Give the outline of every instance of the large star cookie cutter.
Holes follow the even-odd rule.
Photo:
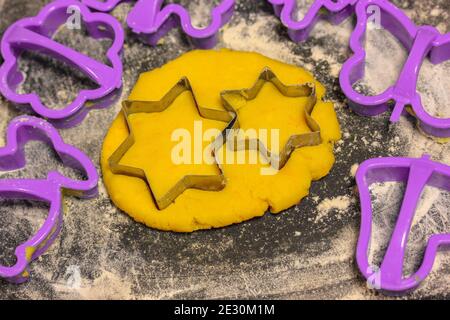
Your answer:
[[[0,277],[15,283],[25,282],[29,276],[29,264],[43,254],[53,242],[60,232],[63,218],[63,209],[62,198],[63,194],[68,194],[82,198],[91,198],[97,195],[98,174],[92,161],[82,152],[74,147],[64,143],[57,130],[43,119],[29,116],[22,116],[11,120],[7,130],[7,142],[5,147],[0,148],[0,169],[9,171],[23,168],[26,164],[24,149],[26,143],[31,140],[37,140],[47,143],[52,146],[64,164],[81,171],[86,176],[86,180],[74,180],[64,176],[56,171],[50,171],[45,179],[0,179],[0,199],[22,199],[42,201],[48,203],[50,207],[48,215],[44,223],[35,235],[15,249],[16,263],[12,266],[0,266]]]
[[[420,94],[417,90],[418,77],[423,62],[428,56],[431,63],[438,64],[450,59],[450,33],[441,35],[436,28],[429,26],[417,26],[406,16],[404,12],[386,0],[360,0],[356,6],[357,23],[354,31],[350,39],[350,47],[354,54],[343,66],[340,76],[341,87],[348,99],[350,107],[359,114],[370,116],[374,116],[389,110],[394,104],[390,122],[397,122],[402,114],[406,111],[416,117],[421,128],[428,134],[438,137],[450,137],[450,119],[432,117],[425,109],[422,103]],[[391,32],[402,44],[408,50],[409,55],[395,84],[379,95],[373,96],[366,96],[355,91],[352,85],[364,76],[366,55],[363,44],[369,18],[368,7],[380,9],[380,20],[381,26]]]
[[[36,114],[53,122],[58,122],[60,126],[70,126],[79,122],[72,119],[86,114],[85,109],[94,104],[109,101],[122,86],[122,64],[120,56],[124,40],[124,32],[119,22],[112,16],[102,13],[93,13],[81,2],[74,0],[57,0],[44,7],[37,16],[24,18],[11,25],[4,34],[1,43],[1,50],[4,60],[0,68],[0,91],[5,98],[16,104],[23,105],[30,105]],[[39,96],[35,93],[23,94],[17,93],[17,88],[24,81],[24,76],[18,69],[18,59],[25,50],[29,50],[44,53],[67,63],[80,70],[100,87],[90,90],[83,90],[79,92],[75,100],[63,108],[57,109],[51,109],[43,104]],[[103,38],[112,39],[112,44],[106,54],[111,65],[105,64],[51,39],[61,26],[65,24],[73,14],[79,13],[91,37],[98,39]]]
[[[232,17],[234,10],[235,0],[221,0],[220,3],[211,10],[211,18],[209,24],[203,28],[197,28],[192,23],[191,17],[187,9],[181,5],[177,4],[165,4],[165,0],[138,0],[128,15],[127,20],[128,26],[136,33],[140,35],[151,45],[156,45],[160,39],[166,35],[170,30],[179,26],[192,42],[195,46],[206,49],[216,46],[219,31]],[[128,0],[109,0],[105,1],[91,0],[82,0],[85,4],[94,9],[102,11],[110,11],[115,8],[118,4]]]
[[[199,105],[195,97],[195,94],[188,79],[183,77],[178,83],[176,83],[162,99],[158,101],[139,101],[129,100],[123,102],[123,112],[129,133],[128,137],[124,141],[113,153],[108,160],[109,166],[111,170],[114,174],[124,175],[138,178],[146,182],[155,203],[159,210],[167,208],[180,195],[187,189],[195,189],[207,191],[221,191],[225,186],[225,178],[222,173],[218,175],[186,175],[174,186],[166,193],[160,197],[156,197],[152,190],[152,187],[144,170],[140,168],[127,165],[120,164],[120,161],[135,143],[135,138],[132,125],[129,118],[131,114],[142,113],[155,113],[162,112],[171,106],[180,95],[186,92],[190,92],[197,109],[202,118],[227,122],[231,121],[229,125],[224,131],[230,128],[234,125],[234,116],[226,111],[205,108]],[[221,169],[219,163],[216,165]]]
[[[299,20],[295,18],[295,13],[298,8],[297,0],[266,0],[273,6],[275,14],[280,18],[282,23],[288,30],[288,34],[293,41],[298,42],[306,40],[317,22],[321,19],[326,19],[334,24],[339,24],[353,13],[353,6],[358,0],[315,0],[303,18]]]
[[[368,160],[361,164],[356,174],[356,179],[358,187],[361,205],[361,227],[356,256],[359,269],[372,287],[381,290],[400,293],[409,291],[419,286],[422,281],[431,273],[438,249],[450,245],[450,234],[435,234],[429,238],[422,264],[414,274],[404,277],[403,270],[406,248],[417,206],[426,185],[450,191],[450,166],[431,161],[427,155],[420,159],[402,158],[381,158]],[[407,183],[402,205],[390,242],[380,267],[375,267],[371,265],[368,258],[372,236],[372,226],[373,216],[369,186],[374,183],[386,182],[389,181],[399,181]]]

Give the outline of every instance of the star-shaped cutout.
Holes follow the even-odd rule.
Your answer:
[[[272,83],[282,96],[293,98],[308,98],[304,108],[304,117],[307,128],[309,132],[305,133],[292,134],[288,137],[287,141],[280,149],[277,154],[269,150],[270,148],[258,138],[254,139],[246,139],[240,143],[230,139],[240,140],[235,134],[228,134],[227,139],[227,145],[232,144],[234,151],[255,149],[259,150],[270,162],[273,167],[278,170],[284,167],[294,150],[301,147],[318,145],[322,143],[319,124],[310,116],[317,102],[317,97],[314,83],[309,83],[297,85],[284,85],[271,69],[265,68],[261,73],[253,87],[247,89],[224,91],[221,95],[224,107],[231,113],[236,115],[236,119],[228,125],[234,129],[247,129],[247,126],[242,126],[242,118],[240,114],[245,111],[246,105],[242,103],[242,98],[247,103],[255,99],[260,95],[263,88],[266,83]]]
[[[192,174],[186,175],[161,196],[156,196],[146,172],[143,168],[137,166],[125,165],[120,163],[124,157],[137,142],[136,137],[136,133],[133,128],[130,118],[131,115],[139,113],[161,113],[167,110],[184,92],[191,92],[192,99],[201,118],[226,122],[230,121],[231,115],[226,111],[204,108],[198,104],[191,86],[187,78],[182,78],[160,101],[124,101],[122,110],[128,127],[129,135],[108,160],[111,171],[115,174],[119,174],[139,178],[146,182],[158,209],[162,210],[166,208],[180,195],[187,189],[197,189],[207,191],[221,191],[225,186],[225,179],[218,164],[214,164],[220,174]],[[144,142],[148,144],[148,140],[153,139],[150,137],[145,137]],[[233,125],[232,119],[230,124]],[[169,172],[164,174],[171,174]]]

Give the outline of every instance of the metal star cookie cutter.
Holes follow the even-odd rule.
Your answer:
[[[430,274],[439,248],[450,245],[450,234],[437,234],[430,237],[425,252],[422,264],[414,274],[405,278],[403,274],[403,267],[408,238],[414,218],[415,212],[423,190],[426,185],[450,191],[450,167],[441,163],[432,162],[426,154],[422,159],[400,158],[381,158],[368,160],[361,164],[356,174],[356,180],[358,187],[361,205],[361,227],[356,256],[358,266],[361,272],[373,288],[398,293],[406,292],[416,288]],[[386,182],[388,181],[402,181],[407,183],[402,205],[387,251],[379,268],[371,265],[368,258],[372,233],[372,223],[373,217],[369,187],[373,183]]]
[[[0,277],[15,283],[21,283],[27,280],[29,276],[29,266],[31,262],[39,257],[48,249],[59,233],[63,218],[63,207],[62,200],[63,194],[67,194],[82,198],[91,198],[97,195],[98,174],[92,161],[80,150],[64,142],[56,129],[43,119],[29,116],[22,116],[14,119],[8,124],[6,146],[0,149],[0,170],[15,170],[25,167],[26,163],[24,147],[29,140],[37,140],[47,143],[52,146],[64,164],[84,172],[87,180],[74,180],[66,177],[56,171],[50,171],[45,179],[0,179],[0,199],[22,199],[43,201],[50,205],[49,213],[42,227],[28,240],[15,249],[16,263],[12,266],[0,266]]]
[[[305,41],[317,22],[321,19],[325,19],[334,24],[339,24],[353,13],[353,6],[359,0],[316,0],[308,10],[303,19],[297,21],[294,17],[294,14],[297,10],[297,0],[266,0],[273,6],[275,14],[280,18],[283,25],[288,28],[288,33],[291,39],[296,42]]]
[[[102,13],[92,13],[85,5],[75,0],[57,0],[44,7],[37,16],[20,19],[9,27],[4,34],[1,43],[1,50],[4,60],[0,68],[0,91],[5,98],[16,104],[30,105],[34,112],[40,116],[49,120],[58,122],[63,125],[70,126],[72,118],[77,117],[84,109],[89,107],[89,102],[109,99],[122,85],[122,64],[120,56],[124,40],[124,32],[119,22],[112,16]],[[63,108],[57,110],[51,109],[44,105],[36,93],[20,94],[16,92],[17,87],[23,82],[24,76],[18,69],[18,59],[25,50],[37,51],[51,56],[67,63],[78,69],[99,85],[96,89],[80,91],[75,100]],[[102,63],[73,49],[65,46],[51,39],[61,26],[65,24],[72,14],[69,9],[74,9],[78,11],[91,37],[96,38],[107,38],[113,41],[106,54],[111,66]]]
[[[136,33],[142,35],[146,42],[152,45],[156,45],[160,39],[166,35],[170,30],[179,26],[196,47],[207,49],[213,48],[217,42],[219,30],[231,19],[234,11],[235,0],[221,0],[219,4],[212,9],[211,14],[211,19],[209,25],[204,28],[197,28],[192,23],[190,15],[187,9],[181,5],[170,3],[165,5],[163,0],[138,0],[133,8],[129,13],[127,19],[128,26]],[[109,0],[105,1],[91,0],[82,0],[85,4],[92,8],[103,11],[109,11],[113,9],[120,3],[129,0]]]
[[[436,28],[429,26],[417,26],[406,16],[404,12],[386,0],[360,0],[356,6],[357,23],[355,29],[350,38],[350,46],[354,54],[343,66],[340,76],[341,87],[348,99],[350,107],[358,114],[369,116],[374,116],[391,109],[391,102],[395,102],[390,121],[395,122],[399,121],[400,117],[406,111],[416,117],[421,128],[428,134],[438,137],[450,137],[450,119],[436,118],[427,113],[422,103],[420,94],[417,90],[418,77],[422,64],[427,56],[432,63],[437,64],[450,59],[450,33],[442,35]],[[384,92],[375,96],[366,96],[357,92],[353,88],[353,84],[362,78],[364,74],[366,54],[363,45],[364,36],[367,29],[368,15],[367,10],[369,6],[377,6],[381,11],[381,25],[395,36],[410,53],[403,67],[396,84],[390,87]]]
[[[167,208],[180,195],[187,189],[195,189],[207,191],[221,191],[225,186],[225,178],[222,173],[219,175],[186,175],[172,188],[161,198],[157,198],[152,191],[152,188],[144,170],[140,168],[125,165],[121,165],[120,161],[126,153],[135,143],[135,138],[129,116],[138,113],[154,113],[161,112],[170,107],[179,96],[185,92],[190,92],[197,109],[201,117],[214,120],[222,121],[227,123],[231,120],[230,127],[234,124],[233,120],[234,116],[226,111],[205,108],[199,105],[196,99],[195,94],[188,79],[183,77],[160,101],[124,101],[122,110],[128,127],[129,135],[108,160],[109,166],[111,170],[114,174],[124,175],[139,178],[146,182],[155,203],[159,210]],[[219,169],[221,169],[218,162]]]
[[[237,115],[235,120],[228,126],[237,129],[240,127],[239,120],[239,114],[232,103],[230,97],[238,95],[248,101],[256,98],[263,87],[267,83],[272,83],[285,97],[304,97],[309,98],[304,109],[304,114],[306,122],[311,132],[291,136],[286,144],[277,155],[272,154],[265,145],[265,144],[258,139],[254,144],[251,140],[247,140],[242,144],[233,143],[235,151],[244,148],[247,150],[254,146],[271,161],[273,167],[275,159],[277,164],[275,168],[279,170],[284,167],[294,150],[302,147],[320,145],[322,142],[319,124],[313,118],[311,115],[317,103],[316,89],[314,83],[309,83],[298,85],[285,85],[276,75],[271,69],[266,67],[261,73],[253,87],[248,89],[223,91],[221,96],[225,109],[231,113]],[[231,136],[228,132],[227,139],[229,140]]]

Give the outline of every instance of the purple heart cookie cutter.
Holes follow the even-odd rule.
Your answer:
[[[289,36],[293,41],[298,42],[306,40],[317,22],[321,19],[325,19],[334,24],[339,24],[353,13],[353,6],[359,0],[315,0],[303,18],[300,20],[295,19],[294,15],[297,10],[297,0],[266,0],[273,6],[275,14],[280,18],[283,25],[287,27]]]
[[[421,128],[428,134],[438,137],[450,137],[450,119],[436,118],[427,113],[422,103],[420,93],[416,91],[420,69],[427,56],[434,65],[450,59],[450,34],[441,35],[436,28],[429,26],[417,26],[406,16],[404,12],[386,0],[360,0],[356,6],[357,23],[354,31],[350,39],[350,46],[354,54],[343,66],[340,76],[341,87],[348,99],[350,107],[359,114],[370,116],[374,116],[384,112],[391,108],[390,102],[395,102],[390,121],[397,122],[402,114],[408,111],[417,118]],[[369,18],[368,9],[374,6],[379,9],[381,14],[380,19],[381,26],[391,32],[410,53],[395,84],[382,93],[375,96],[366,96],[357,92],[353,88],[353,84],[363,77],[364,73],[366,55],[363,44]]]
[[[450,245],[450,234],[437,234],[430,237],[425,252],[422,264],[414,274],[405,278],[403,274],[404,259],[408,240],[417,206],[426,185],[450,191],[450,166],[431,161],[427,155],[420,159],[402,158],[382,158],[367,160],[359,167],[356,176],[361,205],[361,227],[356,256],[359,269],[372,287],[377,289],[395,293],[404,293],[416,288],[430,274],[439,248]],[[389,181],[399,181],[407,183],[402,205],[388,248],[380,267],[375,267],[370,264],[368,256],[372,234],[372,224],[373,216],[369,188],[370,184]]]
[[[1,43],[1,50],[4,61],[0,68],[0,91],[4,97],[14,103],[21,105],[30,105],[34,112],[41,117],[70,126],[72,118],[82,113],[84,108],[89,108],[88,102],[101,102],[103,98],[107,100],[122,87],[122,64],[120,56],[124,40],[124,32],[119,22],[112,16],[102,13],[93,13],[81,2],[74,0],[57,0],[44,7],[37,16],[25,18],[17,21],[8,28],[3,36]],[[75,100],[62,109],[56,110],[51,109],[44,105],[38,95],[34,93],[24,94],[17,93],[17,87],[24,81],[24,76],[18,69],[18,59],[25,50],[41,52],[63,61],[80,70],[98,85],[96,89],[80,91]],[[78,11],[91,37],[96,39],[103,38],[112,39],[113,42],[106,55],[111,65],[106,65],[73,49],[65,46],[51,39],[60,26],[64,25],[74,13],[70,9]]]
[[[98,174],[93,163],[84,153],[72,146],[65,144],[58,132],[55,128],[43,119],[29,116],[22,116],[14,119],[10,122],[7,131],[7,141],[5,147],[0,148],[0,170],[7,171],[23,168],[26,164],[24,149],[25,144],[32,139],[44,142],[52,146],[64,164],[81,171],[86,176],[86,180],[74,180],[66,177],[56,171],[50,171],[45,179],[0,179],[0,199],[23,199],[41,201],[48,203],[50,207],[48,215],[43,225],[29,240],[17,247],[15,251],[16,263],[12,266],[0,266],[0,277],[15,283],[21,283],[27,280],[29,276],[29,264],[45,252],[60,232],[63,216],[62,199],[63,193],[72,195],[82,198],[91,198],[97,195]]]
[[[209,25],[204,28],[196,28],[192,23],[190,15],[187,9],[181,5],[177,4],[164,4],[164,0],[138,0],[133,8],[129,13],[127,19],[128,26],[137,34],[141,35],[144,40],[151,45],[154,45],[172,29],[179,26],[196,47],[207,49],[214,47],[217,42],[219,30],[231,19],[234,11],[235,0],[223,0],[211,10],[211,19]],[[108,0],[104,1],[92,0],[81,0],[88,6],[94,9],[102,11],[110,11],[116,7],[120,2],[127,2],[131,0]]]

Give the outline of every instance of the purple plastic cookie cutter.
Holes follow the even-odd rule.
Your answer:
[[[386,0],[360,0],[356,6],[357,23],[354,31],[350,39],[350,46],[354,54],[343,66],[340,76],[341,87],[348,99],[352,109],[359,114],[373,116],[384,112],[391,108],[391,101],[395,102],[391,117],[391,122],[397,122],[402,114],[408,111],[417,118],[421,127],[426,133],[438,137],[450,137],[450,119],[437,118],[428,114],[423,107],[420,95],[417,91],[417,85],[420,69],[426,57],[435,65],[450,59],[450,33],[443,35],[435,28],[430,26],[417,26],[406,16],[404,12]],[[395,85],[390,87],[384,92],[375,96],[365,96],[353,90],[353,84],[364,76],[366,55],[363,44],[369,17],[368,8],[379,8],[381,15],[380,25],[391,32],[409,52],[408,58]]]
[[[305,41],[316,22],[321,18],[326,18],[335,24],[339,23],[350,15],[356,10],[357,24],[350,39],[350,46],[354,54],[343,66],[340,76],[341,88],[348,99],[350,107],[359,114],[369,116],[374,116],[384,112],[391,108],[391,102],[395,102],[391,118],[391,122],[397,122],[402,114],[408,112],[417,118],[420,126],[426,133],[438,137],[450,137],[450,119],[437,118],[428,114],[423,106],[420,95],[417,91],[417,85],[420,69],[424,60],[428,57],[432,63],[438,64],[450,59],[450,33],[440,34],[436,28],[429,26],[417,26],[398,8],[387,0],[316,0],[308,11],[303,19],[298,21],[293,18],[298,4],[293,0],[267,0],[273,5],[275,13],[280,17],[283,24],[288,28],[288,33],[293,41]],[[395,36],[409,52],[409,56],[395,85],[389,88],[381,94],[376,96],[366,96],[354,91],[353,84],[364,77],[365,59],[366,55],[363,45],[369,17],[374,12],[370,9],[377,7],[381,12],[381,26],[388,30]],[[329,14],[322,14],[325,10]]]
[[[136,33],[142,36],[145,41],[151,45],[156,45],[158,41],[172,29],[178,26],[182,29],[195,46],[206,49],[212,48],[216,45],[219,31],[232,17],[234,10],[235,0],[223,0],[211,10],[211,19],[209,25],[204,28],[196,28],[192,23],[190,15],[187,9],[178,4],[164,4],[164,0],[138,0],[133,8],[129,13],[127,19],[128,26]],[[94,0],[81,0],[88,6],[94,9],[102,11],[112,11],[120,2],[127,2],[131,0],[108,0],[104,1]]]
[[[7,29],[1,41],[1,50],[4,60],[0,68],[0,91],[5,98],[16,104],[30,105],[35,113],[51,121],[59,122],[61,126],[71,126],[73,118],[77,117],[86,108],[92,108],[92,105],[88,106],[87,101],[101,104],[110,99],[122,86],[122,64],[120,56],[124,40],[124,32],[119,22],[112,16],[102,13],[93,13],[81,2],[73,0],[57,0],[44,7],[37,16],[18,20]],[[18,69],[18,59],[25,50],[41,52],[63,61],[80,70],[100,86],[96,89],[80,91],[75,100],[67,106],[58,110],[51,109],[44,105],[38,95],[34,93],[24,94],[17,93],[17,87],[24,81],[24,76]],[[107,52],[107,57],[111,65],[104,64],[71,48],[65,46],[51,39],[60,26],[64,25],[74,13],[70,10],[78,11],[90,36],[96,39],[103,38],[113,39],[113,43]]]
[[[306,40],[317,22],[321,19],[325,19],[334,24],[339,24],[353,13],[353,5],[359,0],[316,0],[309,9],[302,20],[295,19],[295,14],[297,11],[297,0],[266,0],[273,6],[275,14],[280,18],[283,25],[287,27],[289,36],[293,41],[298,42]]]
[[[70,145],[64,143],[57,130],[43,119],[29,116],[22,116],[11,120],[7,130],[7,142],[5,147],[0,148],[0,170],[14,170],[22,168],[26,165],[24,146],[29,140],[37,140],[47,143],[52,146],[64,164],[81,171],[86,176],[86,180],[74,180],[66,177],[55,171],[50,171],[45,179],[0,179],[0,199],[24,199],[42,201],[48,203],[50,207],[48,216],[40,229],[27,241],[15,249],[16,262],[14,266],[0,266],[0,277],[15,283],[25,282],[29,276],[28,268],[30,263],[44,253],[56,238],[60,231],[63,217],[62,198],[63,193],[72,195],[82,198],[91,198],[97,195],[98,174],[93,163],[84,153]]]
[[[423,190],[426,185],[450,191],[450,166],[431,161],[426,154],[422,159],[400,158],[381,158],[368,160],[361,165],[356,174],[356,179],[359,191],[361,206],[361,227],[356,256],[358,267],[371,286],[377,289],[391,292],[404,293],[416,288],[431,272],[437,252],[440,247],[450,245],[450,234],[441,234],[431,236],[428,242],[422,264],[416,273],[406,278],[402,275],[406,248],[416,209]],[[388,248],[380,267],[375,267],[370,264],[368,256],[372,234],[372,223],[373,217],[369,187],[373,183],[386,182],[389,181],[401,181],[407,183],[402,205]]]

